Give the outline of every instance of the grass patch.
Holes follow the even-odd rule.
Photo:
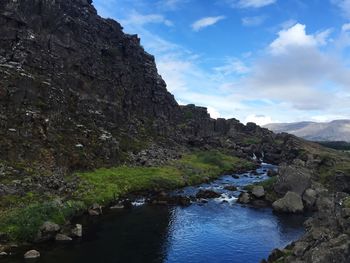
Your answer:
[[[251,162],[231,156],[215,151],[208,152],[200,152],[183,156],[180,160],[174,161],[165,166],[157,167],[135,167],[123,166],[107,169],[98,169],[92,172],[77,174],[81,181],[80,189],[76,194],[77,200],[83,200],[87,205],[96,202],[103,204],[128,193],[146,190],[167,190],[200,183],[209,179],[216,177],[226,171],[241,169],[249,169],[253,166]]]
[[[55,196],[40,196],[34,193],[29,192],[25,195],[21,197],[13,195],[9,195],[1,198],[0,205],[0,233],[4,233],[8,236],[10,240],[19,242],[26,241],[32,241],[36,236],[39,228],[46,221],[51,221],[58,224],[62,224],[78,212],[86,208],[94,203],[106,204],[114,199],[132,192],[147,190],[170,190],[188,185],[198,184],[207,180],[217,177],[227,171],[242,170],[242,169],[249,170],[254,168],[254,164],[249,161],[241,159],[216,151],[210,151],[206,152],[199,152],[185,155],[179,160],[174,161],[160,167],[135,167],[123,166],[107,169],[97,169],[95,171],[75,174],[80,178],[80,184],[78,189],[70,201],[62,203],[55,201]]]
[[[36,203],[28,206],[24,208],[20,209],[11,210],[0,216],[0,232],[6,233],[10,240],[15,241],[29,241],[34,240],[36,236],[41,225],[46,221],[50,221],[59,224],[64,224],[67,218],[71,217],[80,209],[84,208],[83,202],[69,201],[64,204],[60,204],[56,202],[52,202]]]

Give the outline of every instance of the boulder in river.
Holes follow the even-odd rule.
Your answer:
[[[263,186],[254,186],[252,190],[252,195],[257,198],[261,198],[265,196],[265,191]]]
[[[291,213],[299,213],[303,211],[304,207],[301,196],[297,193],[288,191],[283,198],[279,199],[272,204],[274,210],[278,212]]]
[[[28,251],[24,254],[24,258],[27,259],[35,259],[40,257],[40,252],[36,250],[31,250],[29,251]]]
[[[250,203],[251,199],[251,198],[250,194],[246,192],[242,192],[239,196],[238,200],[237,201],[237,202],[242,204],[246,204]]]

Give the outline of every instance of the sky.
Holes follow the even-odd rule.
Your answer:
[[[167,88],[175,97],[179,104],[194,104],[207,107],[212,118],[235,118],[244,123],[254,122],[260,125],[276,122],[317,121],[328,121],[336,119],[350,119],[350,0],[93,0],[98,13],[103,17],[116,19],[122,25],[124,33],[137,34],[141,39],[141,43],[147,52],[155,56],[158,71],[167,84]]]

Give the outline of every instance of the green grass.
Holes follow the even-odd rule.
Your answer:
[[[146,190],[167,190],[200,183],[215,177],[226,171],[241,169],[249,169],[253,166],[251,162],[244,160],[215,151],[208,152],[200,152],[183,156],[180,160],[174,161],[165,166],[157,167],[135,167],[123,166],[106,169],[98,169],[92,172],[82,173],[77,174],[81,180],[81,184],[79,190],[76,194],[76,198],[83,201],[88,204],[95,202],[103,204],[128,193]]]
[[[206,152],[199,152],[185,155],[179,160],[174,161],[160,167],[137,167],[121,166],[107,169],[103,168],[90,172],[78,173],[74,174],[80,178],[80,185],[72,198],[68,201],[62,203],[54,202],[55,196],[42,197],[30,192],[23,197],[13,196],[4,196],[0,201],[0,232],[7,234],[11,240],[20,242],[23,241],[30,241],[34,239],[40,226],[46,221],[51,221],[58,224],[62,224],[79,211],[88,207],[94,203],[98,203],[102,205],[109,203],[115,199],[126,195],[133,192],[147,190],[168,190],[182,187],[188,185],[194,185],[217,177],[224,172],[246,169],[247,170],[254,168],[254,164],[249,161],[241,159],[221,153],[217,151],[210,151]]]
[[[29,241],[34,240],[36,236],[41,225],[46,221],[50,221],[59,224],[64,224],[66,221],[66,219],[72,217],[80,209],[85,207],[82,202],[77,202],[69,201],[63,204],[58,204],[57,202],[53,202],[35,203],[23,208],[8,211],[0,216],[0,232],[7,234],[10,240],[15,241]]]

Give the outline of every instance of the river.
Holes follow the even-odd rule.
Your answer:
[[[255,173],[240,174],[238,179],[230,175],[226,175],[210,183],[194,187],[190,187],[174,192],[174,194],[190,195],[194,194],[200,189],[213,189],[223,194],[218,198],[210,200],[206,203],[196,202],[187,207],[173,207],[161,206],[139,205],[130,210],[124,210],[110,211],[97,218],[85,217],[83,238],[67,244],[50,246],[41,251],[41,258],[37,262],[58,263],[88,263],[93,262],[134,263],[156,263],[160,262],[169,263],[200,263],[204,262],[227,263],[255,263],[268,256],[273,248],[281,248],[300,237],[304,231],[302,224],[305,219],[302,215],[275,215],[270,208],[256,208],[241,205],[236,202],[239,192],[234,192],[222,189],[228,185],[234,185],[240,187],[267,179],[267,169],[275,169],[275,167],[264,163]],[[21,258],[11,257],[5,262],[22,262]]]

